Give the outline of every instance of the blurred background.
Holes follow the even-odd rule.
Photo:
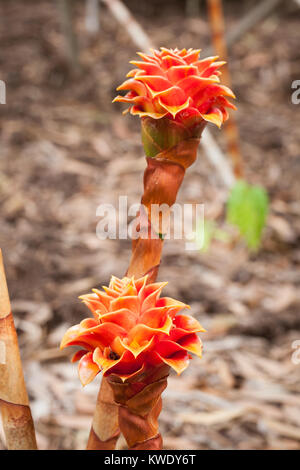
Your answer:
[[[0,0],[0,79],[6,83],[6,104],[0,104],[0,245],[3,251],[8,283],[40,449],[84,449],[87,439],[100,377],[83,390],[77,377],[76,366],[69,363],[70,351],[60,352],[58,346],[65,329],[87,316],[87,311],[76,297],[108,282],[111,274],[122,276],[128,265],[131,249],[130,240],[98,240],[96,208],[101,203],[117,204],[119,195],[128,195],[129,204],[139,202],[142,191],[142,177],[145,166],[138,119],[122,115],[122,106],[111,102],[130,67],[128,63],[148,40],[156,46],[202,49],[202,56],[215,55],[206,0],[124,0],[122,4],[130,11],[139,27],[132,22],[120,23],[120,5],[113,0],[98,3],[86,0],[22,0],[16,1]],[[230,237],[215,237],[205,251],[186,252],[183,240],[170,240],[165,243],[159,279],[169,281],[165,294],[191,304],[192,312],[208,331],[203,335],[204,351],[203,360],[194,359],[180,379],[171,374],[160,421],[166,449],[295,449],[300,447],[300,339],[300,245],[300,145],[300,104],[292,103],[292,82],[300,79],[300,9],[297,0],[224,0],[224,7],[230,71],[238,109],[235,115],[239,130],[245,179],[252,184],[263,186],[269,195],[269,212],[258,251],[249,250],[244,240],[229,229]],[[226,229],[226,203],[230,191],[221,167],[215,167],[204,148],[200,147],[198,161],[188,170],[178,198],[178,202],[205,203],[205,218],[222,229]],[[208,127],[224,159],[231,165],[226,146],[226,132]],[[4,436],[0,430],[0,448],[4,448]]]

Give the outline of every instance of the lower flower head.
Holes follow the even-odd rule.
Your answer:
[[[93,314],[93,318],[84,319],[81,323],[70,328],[63,337],[61,348],[69,346],[80,346],[80,350],[73,355],[72,362],[79,361],[78,371],[81,382],[85,385],[92,381],[101,370],[105,376],[114,374],[120,377],[123,381],[156,366],[166,364],[172,368],[179,374],[188,366],[191,352],[201,357],[202,351],[202,344],[196,333],[205,331],[197,321],[189,316],[178,313],[183,309],[189,307],[183,303],[168,297],[160,297],[161,292],[166,283],[159,283],[147,284],[147,276],[137,279],[125,277],[121,279],[112,276],[109,287],[103,287],[102,291],[94,289],[93,293],[80,297]]]

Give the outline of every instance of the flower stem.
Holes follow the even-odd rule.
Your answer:
[[[163,239],[159,235],[160,219],[151,217],[151,204],[166,204],[170,207],[175,203],[177,194],[183,180],[186,169],[195,161],[200,137],[204,127],[204,123],[197,131],[197,136],[191,135],[174,145],[164,149],[152,158],[148,157],[144,177],[144,193],[142,197],[142,203],[148,212],[144,218],[140,216],[141,223],[140,230],[140,237],[132,242],[132,255],[126,276],[134,276],[138,278],[148,274],[148,282],[155,282],[158,273],[163,245]],[[161,382],[166,386],[166,372],[164,377],[157,381],[149,382],[149,378],[144,382],[140,382],[141,388],[138,393],[131,394],[131,401],[122,403],[122,394],[120,399],[116,398],[116,391],[118,387],[125,390],[125,385],[112,383],[109,379],[111,387],[110,392],[107,387],[107,379],[103,377],[97,401],[93,424],[88,443],[87,449],[106,449],[111,450],[115,444],[118,437],[116,418],[118,413],[119,425],[130,448],[135,449],[159,449],[162,445],[162,440],[158,430],[157,420],[161,409],[160,393],[156,396],[154,392],[147,413],[137,413],[133,406],[141,400],[147,392],[147,387],[152,386],[155,391],[160,390]],[[145,119],[142,125],[156,133],[158,126],[167,126],[166,131],[173,132],[171,123],[162,120],[159,124]],[[138,438],[138,429],[143,429],[143,437]],[[150,422],[154,423],[154,427],[149,426]],[[156,129],[152,129],[154,123]],[[127,389],[131,390],[127,383]]]

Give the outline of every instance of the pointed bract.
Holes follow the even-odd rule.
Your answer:
[[[82,320],[80,324],[72,327],[65,334],[61,344],[61,348],[77,345],[82,348],[72,357],[72,362],[79,361],[78,367],[80,380],[83,385],[90,383],[101,370],[106,377],[111,374],[118,375],[123,381],[137,373],[140,369],[146,370],[156,365],[165,363],[174,369],[177,373],[181,373],[189,364],[189,353],[193,353],[201,357],[202,348],[201,341],[195,333],[205,331],[195,319],[189,316],[178,314],[181,310],[187,308],[186,304],[167,297],[160,297],[161,292],[167,283],[161,282],[146,284],[147,276],[136,280],[126,277],[122,279],[112,277],[109,287],[103,287],[103,291],[94,289],[92,294],[81,296],[95,317]]]
[[[209,121],[220,127],[223,122],[227,120],[228,114],[224,107],[236,108],[226,100],[222,102],[219,98],[226,96],[234,98],[232,91],[228,88],[219,84],[219,77],[221,73],[218,69],[224,65],[225,61],[217,61],[218,57],[210,57],[199,60],[200,50],[187,49],[167,49],[163,47],[159,50],[151,50],[152,54],[147,55],[142,53],[137,53],[143,61],[130,61],[137,68],[130,71],[128,75],[129,79],[116,89],[129,91],[125,96],[117,96],[114,101],[124,102],[130,105],[128,110],[134,115],[138,115],[142,118],[148,116],[154,119],[159,119],[166,117],[170,119],[177,120],[181,111],[191,108],[199,111],[198,120]]]

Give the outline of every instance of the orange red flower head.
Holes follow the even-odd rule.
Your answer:
[[[128,73],[128,78],[117,90],[129,90],[125,96],[117,96],[114,101],[124,102],[130,105],[127,111],[141,117],[148,116],[154,119],[160,119],[164,117],[177,120],[181,120],[192,117],[211,122],[220,127],[222,123],[228,119],[228,113],[226,108],[236,109],[234,105],[228,101],[227,97],[234,98],[234,94],[228,87],[221,85],[219,77],[222,73],[218,70],[225,62],[217,61],[218,57],[210,57],[199,60],[200,50],[187,49],[167,49],[163,47],[159,50],[151,50],[152,54],[138,53],[142,60],[130,62],[136,67]]]
[[[181,373],[189,364],[190,352],[202,357],[202,344],[196,333],[204,330],[196,320],[179,312],[188,306],[176,300],[166,297],[160,297],[161,292],[166,283],[159,283],[147,284],[147,276],[137,279],[125,277],[121,279],[112,276],[109,287],[103,287],[103,292],[94,288],[93,293],[81,297],[93,314],[93,318],[84,319],[80,324],[72,327],[65,334],[61,344],[61,348],[75,345],[81,348],[73,357],[72,362],[79,360],[79,376],[83,385],[89,384],[101,370],[105,376],[116,373],[123,381],[160,364],[166,364],[173,368],[177,373]]]

